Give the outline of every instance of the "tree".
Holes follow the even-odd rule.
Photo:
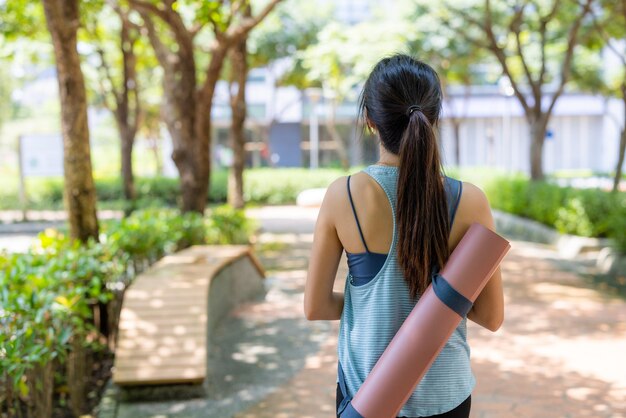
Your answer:
[[[44,11],[48,28],[53,42],[61,103],[61,112],[64,153],[64,171],[65,187],[64,192],[67,205],[70,230],[70,237],[84,242],[90,239],[98,240],[98,223],[96,215],[96,196],[92,173],[87,112],[86,90],[77,47],[77,31],[80,25],[79,0],[43,0]],[[78,415],[84,414],[87,410],[85,399],[86,392],[87,356],[80,340],[74,336],[71,343],[72,348],[68,361],[68,374],[70,378],[70,401],[73,412]]]
[[[613,54],[619,61],[622,66],[611,74],[606,74],[603,81],[603,90],[610,95],[621,98],[623,105],[623,116],[616,164],[613,183],[613,191],[618,192],[622,175],[626,149],[626,47],[623,42],[626,38],[626,0],[616,1],[603,0],[599,13],[593,15],[594,27],[602,43],[606,48],[608,53]]]
[[[92,171],[87,114],[86,90],[77,47],[77,31],[80,25],[79,0],[42,0],[48,29],[52,38],[55,56],[60,98],[64,155],[64,195],[67,206],[70,231],[70,237],[84,242],[90,239],[98,240],[98,223],[96,215],[96,197]]]
[[[143,57],[137,55],[137,45],[140,40],[140,27],[132,22],[130,16],[130,10],[121,5],[115,0],[106,1],[119,20],[119,35],[114,36],[106,25],[110,23],[102,13],[92,15],[88,25],[100,63],[100,73],[98,79],[99,90],[102,98],[102,102],[113,115],[120,135],[121,147],[121,174],[124,196],[131,206],[127,209],[132,209],[135,193],[132,163],[132,153],[135,139],[142,115],[142,109],[140,97],[140,82],[137,72],[138,60]],[[117,43],[115,55],[106,53],[107,43]]]
[[[450,2],[445,3],[449,14],[442,21],[445,25],[452,28],[462,37],[492,54],[500,65],[503,75],[509,78],[515,95],[523,109],[530,131],[530,156],[531,178],[537,181],[544,177],[542,162],[543,158],[543,148],[548,124],[556,103],[570,78],[575,51],[580,42],[581,29],[591,11],[595,0],[585,0],[580,4],[571,0],[554,0],[549,4],[532,0],[525,0],[511,4],[503,2],[493,3],[489,0],[485,0],[481,8],[476,6],[461,8]],[[549,87],[553,88],[550,99],[544,97]],[[559,69],[551,71],[551,67]]]
[[[461,166],[460,128],[468,112],[467,104],[471,91],[471,85],[475,83],[477,79],[474,67],[477,63],[484,62],[486,53],[474,44],[459,36],[453,30],[441,24],[438,18],[443,12],[440,4],[422,0],[414,3],[414,10],[408,13],[409,19],[414,23],[413,30],[408,35],[408,49],[417,57],[435,68],[440,78],[444,95],[444,100],[450,110],[445,116],[451,123],[454,142],[454,150],[455,162],[457,166]],[[461,109],[452,92],[453,86],[462,86],[465,106]]]
[[[348,27],[334,22],[329,24],[320,31],[317,42],[302,53],[302,65],[307,72],[306,78],[310,86],[322,86],[327,106],[326,111],[325,126],[336,147],[339,158],[343,167],[348,168],[349,162],[346,146],[336,127],[336,114],[338,106],[345,100],[356,100],[358,90],[367,77],[378,60],[382,57],[407,49],[407,35],[410,25],[407,20],[376,19]]]
[[[173,141],[172,158],[180,174],[183,212],[192,211],[203,213],[206,205],[211,167],[211,115],[214,91],[229,49],[238,42],[272,11],[281,0],[270,0],[260,12],[247,19],[241,15],[248,1],[233,2],[209,1],[184,4],[175,0],[156,1],[142,0],[129,0],[131,6],[141,14],[151,43],[163,71],[164,107],[163,116]],[[209,47],[205,50],[194,43],[196,36],[207,23],[211,25],[213,37]],[[200,69],[197,65],[196,53],[207,52],[210,56],[204,70],[204,80],[199,84],[197,74]],[[161,35],[164,29],[173,37],[166,42]],[[193,16],[192,22],[187,21],[185,16]]]
[[[249,53],[248,60],[251,68],[264,67],[271,76],[273,84],[266,113],[267,117],[265,123],[260,127],[262,140],[268,145],[271,130],[278,121],[283,113],[296,103],[300,102],[301,97],[291,101],[278,108],[277,103],[277,91],[279,86],[293,86],[301,91],[310,86],[310,82],[306,79],[307,71],[302,65],[303,53],[306,49],[317,42],[317,35],[332,17],[332,8],[330,4],[320,4],[304,0],[289,0],[283,3],[252,32],[247,44]]]
[[[230,51],[231,73],[229,83],[231,116],[230,142],[233,153],[233,163],[228,175],[228,203],[234,207],[239,209],[244,207],[243,186],[243,174],[245,162],[245,122],[247,113],[245,93],[248,71],[247,52],[247,35],[244,35]],[[243,17],[248,19],[251,15],[251,9],[249,4],[245,6]]]

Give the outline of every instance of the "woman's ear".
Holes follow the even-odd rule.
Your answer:
[[[374,124],[368,119],[370,118],[366,118],[366,125],[368,129],[371,133],[376,133],[376,129]]]

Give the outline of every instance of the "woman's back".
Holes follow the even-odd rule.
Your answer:
[[[352,197],[365,240],[370,251],[378,253],[387,253],[391,245],[394,221],[391,206],[384,191],[372,177],[364,172],[360,172],[351,176],[351,183]],[[330,187],[336,189],[338,203],[337,208],[333,211],[336,224],[338,237],[347,253],[357,253],[365,251],[351,207],[349,203],[346,184],[348,180],[343,176]],[[450,232],[448,244],[451,252],[454,249],[472,223],[477,221],[477,209],[485,206],[483,192],[472,183],[463,182],[463,191]]]
[[[339,210],[335,212],[338,236],[348,254],[349,262],[356,258],[390,253],[385,257],[376,257],[385,263],[368,263],[377,270],[367,274],[368,280],[359,277],[352,267],[345,286],[345,299],[340,328],[338,346],[339,367],[338,382],[342,387],[343,396],[353,397],[358,389],[417,301],[412,298],[396,256],[397,236],[394,236],[394,214],[396,210],[398,167],[373,165],[350,178],[344,194],[347,210]],[[464,319],[451,337],[433,365],[404,406],[401,412],[402,416],[425,416],[438,414],[452,409],[468,397],[476,383],[469,364],[469,348],[466,341],[466,324]],[[461,193],[461,182],[445,176],[444,180],[449,218],[453,221]]]

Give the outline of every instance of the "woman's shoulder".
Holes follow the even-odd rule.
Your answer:
[[[457,216],[464,220],[467,224],[471,224],[472,222],[489,223],[492,216],[489,201],[484,191],[478,186],[470,182],[462,181],[462,193],[457,212]]]
[[[362,188],[367,186],[369,183],[367,178],[369,177],[364,171],[360,171],[352,174],[339,177],[332,182],[328,187],[326,193],[326,198],[331,202],[339,200],[345,200],[348,188],[348,177],[350,181],[350,191],[358,190],[362,192]]]
[[[478,186],[470,182],[461,181],[462,185],[462,199],[466,199],[466,204],[469,205],[479,207],[486,205],[488,206],[488,200],[486,195],[482,189]]]
[[[363,204],[363,201],[367,201],[372,194],[372,186],[366,173],[360,171],[352,174],[339,177],[334,180],[327,188],[322,204],[321,211],[328,213],[333,219],[338,215],[341,219],[345,214],[345,209],[351,207],[348,203],[349,199],[348,192],[348,178],[350,182],[349,187],[354,204],[358,206]]]

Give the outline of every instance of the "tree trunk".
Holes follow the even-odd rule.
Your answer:
[[[88,413],[87,400],[87,386],[90,370],[88,351],[82,344],[82,339],[77,335],[73,335],[70,341],[70,351],[67,358],[67,375],[70,404],[70,408],[73,414],[78,417]]]
[[[239,209],[244,207],[243,186],[243,174],[245,162],[245,131],[246,107],[245,89],[248,70],[247,57],[247,48],[245,37],[239,44],[234,46],[230,52],[230,57],[232,68],[230,105],[232,111],[230,137],[230,141],[234,157],[232,166],[229,172],[228,183],[228,203],[234,207]],[[233,92],[232,87],[236,83],[236,92]]]
[[[129,202],[133,202],[136,197],[132,164],[132,154],[134,142],[134,133],[129,132],[125,129],[121,131],[121,166],[123,185],[124,197]]]
[[[196,143],[195,162],[198,178],[196,191],[195,196],[190,196],[187,204],[185,206],[185,194],[183,192],[184,210],[191,210],[203,213],[205,209],[209,190],[211,166],[212,124],[211,116],[214,91],[221,72],[228,49],[227,45],[218,46],[213,49],[209,66],[206,73],[206,79],[204,84],[198,92],[198,104],[196,108],[195,124]]]
[[[79,0],[43,0],[45,15],[54,46],[59,92],[61,103],[62,129],[64,148],[64,196],[66,201],[71,237],[85,242],[88,238],[98,239],[98,223],[96,215],[96,197],[91,164],[86,95],[83,75],[80,65],[80,58],[76,49],[77,31],[79,24]]]
[[[531,180],[535,181],[544,180],[543,164],[543,148],[545,140],[547,125],[547,120],[548,116],[544,114],[540,116],[532,119],[530,123],[530,142],[531,140],[530,148],[531,170]]]
[[[204,213],[210,181],[211,165],[211,144],[212,128],[211,117],[213,96],[228,49],[243,38],[261,21],[267,16],[280,0],[272,0],[254,17],[244,18],[236,25],[232,25],[229,18],[224,29],[214,24],[214,39],[211,45],[210,58],[202,85],[198,90],[194,54],[194,38],[202,26],[196,25],[190,29],[186,27],[183,18],[168,1],[165,8],[160,8],[152,2],[130,0],[130,5],[139,12],[144,20],[150,41],[155,51],[158,60],[164,70],[164,78],[165,108],[164,117],[173,141],[173,150],[172,157],[180,175],[183,212],[193,211]],[[160,40],[159,32],[151,20],[153,15],[157,15],[169,27],[174,38],[174,50]],[[234,10],[239,8],[231,4],[231,12],[238,14]]]
[[[132,164],[132,154],[135,138],[139,123],[140,111],[139,89],[137,85],[136,68],[136,59],[134,47],[137,40],[137,36],[131,36],[131,29],[128,17],[121,9],[117,9],[121,21],[120,48],[122,52],[123,63],[123,74],[121,94],[117,98],[117,113],[118,125],[121,141],[121,166],[124,196],[127,201],[130,202],[132,207],[136,196],[135,191]]]
[[[614,181],[612,190],[615,192],[619,191],[619,187],[623,171],[623,163],[625,158],[626,146],[626,83],[622,85],[622,97],[624,108],[624,125],[621,132],[617,164],[616,164]]]
[[[196,128],[196,117],[210,117],[198,111],[200,105],[196,99],[196,79],[195,65],[193,62],[169,75],[164,77],[164,87],[167,92],[167,96],[164,118],[173,142],[172,158],[179,172],[181,185],[182,203],[181,211],[186,212],[193,211],[204,213],[206,201],[206,190],[209,181],[203,181],[201,166],[204,162],[203,156],[198,154],[203,150],[199,143],[210,140],[199,134]]]
[[[52,407],[54,379],[54,371],[53,366],[54,362],[51,360],[43,364],[38,364],[27,373],[27,380],[29,391],[28,416],[34,418],[48,418],[52,416],[53,409]]]

